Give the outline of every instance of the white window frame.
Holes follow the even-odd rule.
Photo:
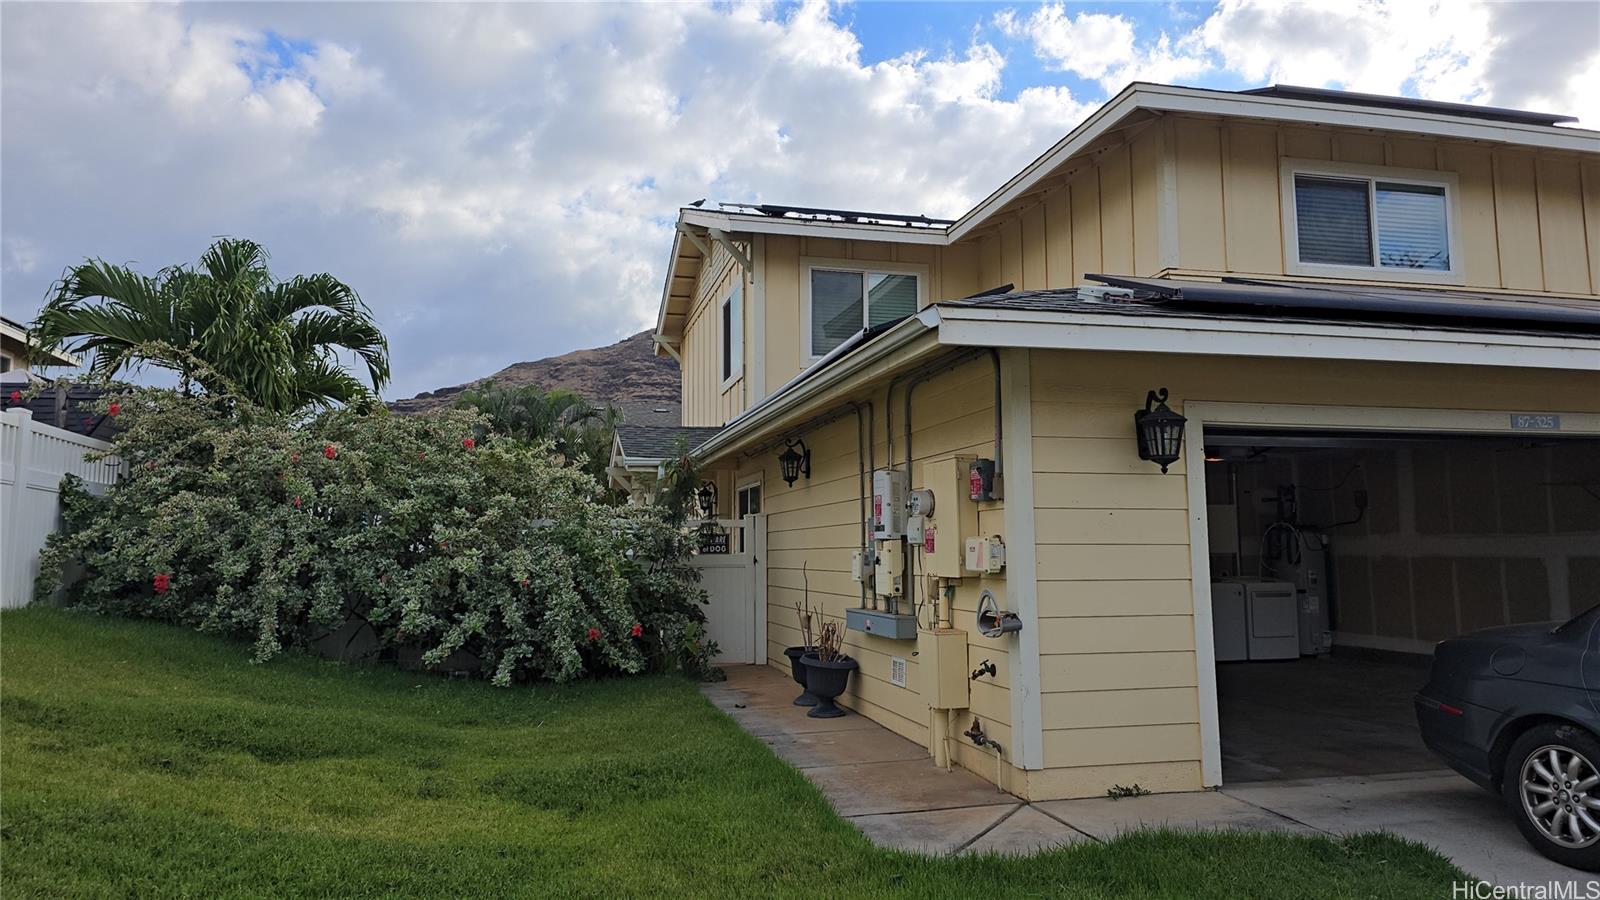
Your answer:
[[[820,258],[802,258],[800,262],[801,276],[801,357],[808,365],[817,362],[824,354],[815,353],[812,345],[812,272],[818,269],[862,274],[913,275],[917,277],[917,306],[919,311],[928,305],[928,286],[930,269],[929,265]],[[864,301],[862,327],[865,328],[870,314]]]
[[[736,269],[726,291],[717,305],[717,320],[718,342],[717,347],[718,371],[719,377],[726,362],[730,374],[720,379],[720,390],[725,392],[742,378],[743,372],[744,343],[745,295],[742,274]],[[736,294],[739,298],[739,321],[740,333],[731,340],[724,333],[726,326],[726,311]],[[725,359],[724,352],[725,346],[733,359]]]
[[[1459,205],[1459,180],[1456,173],[1337,162],[1285,158],[1281,163],[1281,200],[1286,273],[1290,274],[1350,279],[1446,284],[1464,284]],[[1368,205],[1370,236],[1375,255],[1379,240],[1376,215],[1375,185],[1379,181],[1444,189],[1446,225],[1450,264],[1448,270],[1430,270],[1383,266],[1375,263],[1367,266],[1301,262],[1299,252],[1295,178],[1305,176],[1367,181]]]

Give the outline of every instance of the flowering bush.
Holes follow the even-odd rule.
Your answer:
[[[69,484],[63,492],[64,528],[50,539],[39,587],[41,595],[55,592],[54,576],[77,562],[87,574],[69,592],[76,604],[95,611],[160,619],[252,640],[258,661],[358,621],[385,651],[416,650],[431,667],[472,657],[497,685],[534,677],[562,681],[593,673],[634,673],[649,668],[705,668],[703,592],[695,586],[690,539],[658,510],[605,505],[593,477],[552,460],[547,448],[484,435],[482,418],[461,410],[420,417],[339,410],[300,422],[254,410],[248,415],[166,391],[141,390],[120,398],[116,452],[127,476],[101,499]]]

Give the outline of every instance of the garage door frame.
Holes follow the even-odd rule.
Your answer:
[[[1191,577],[1200,722],[1202,783],[1207,787],[1222,785],[1221,740],[1211,613],[1209,541],[1204,461],[1206,427],[1256,427],[1296,431],[1351,430],[1423,434],[1437,432],[1501,436],[1600,437],[1600,414],[1528,409],[1515,413],[1499,410],[1455,410],[1411,408],[1273,404],[1187,400],[1182,410],[1186,418],[1185,473],[1189,514]],[[1527,413],[1559,417],[1559,429],[1533,430],[1512,427],[1513,416]]]

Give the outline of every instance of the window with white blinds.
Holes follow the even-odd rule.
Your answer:
[[[1369,182],[1346,179],[1300,176],[1295,181],[1296,220],[1301,262],[1364,266],[1372,266],[1372,249],[1369,204]]]
[[[810,356],[821,357],[866,327],[881,325],[915,313],[918,307],[919,293],[918,275],[913,274],[814,268],[810,272]]]
[[[1380,177],[1347,177],[1339,174],[1295,173],[1293,177],[1294,229],[1299,264],[1307,264],[1445,273],[1452,272],[1449,225],[1449,194],[1446,184],[1391,180]]]

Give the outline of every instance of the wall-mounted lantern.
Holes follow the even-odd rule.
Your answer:
[[[792,486],[796,480],[802,476],[809,479],[811,473],[810,464],[810,451],[802,440],[786,441],[786,450],[777,458],[780,464],[782,477],[787,485]]]
[[[1166,404],[1168,389],[1164,388],[1147,392],[1146,408],[1134,413],[1139,457],[1158,464],[1163,474],[1168,471],[1168,467],[1180,457],[1186,417],[1173,412]]]
[[[696,497],[702,518],[710,519],[715,517],[717,510],[717,493],[715,484],[711,481],[703,481],[696,493]]]

